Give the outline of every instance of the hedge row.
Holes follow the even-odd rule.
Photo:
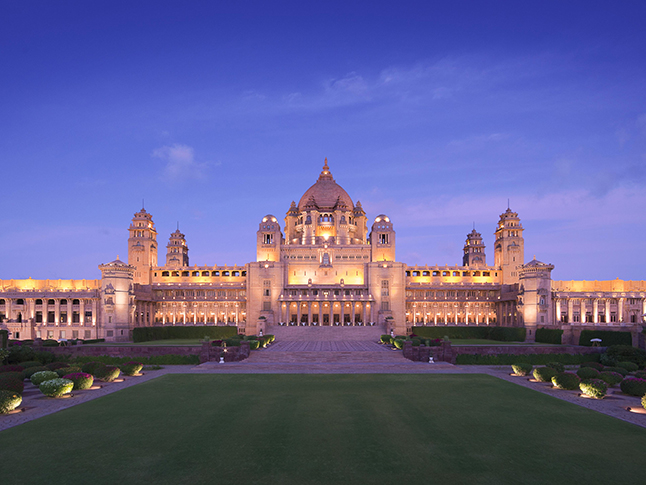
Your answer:
[[[539,328],[536,331],[535,341],[539,343],[556,344],[562,344],[562,338],[563,330],[555,329]]]
[[[524,355],[504,354],[493,355],[467,354],[457,355],[456,363],[460,365],[510,365],[518,363],[526,363],[534,365],[544,365],[554,362],[559,362],[565,365],[573,365],[591,361],[598,361],[600,354],[587,354],[577,355],[552,353],[550,354],[528,354]]]
[[[201,339],[207,337],[210,339],[226,339],[237,335],[237,328],[232,326],[224,326],[220,327],[216,326],[182,327],[175,326],[171,327],[139,327],[133,329],[133,342],[142,342],[158,340],[175,339]]]
[[[412,327],[412,334],[420,337],[433,339],[447,336],[451,339],[482,339],[502,341],[524,341],[526,336],[526,329],[515,327],[497,327],[485,326],[463,327],[430,327],[422,326],[422,327]]]
[[[582,330],[579,341],[579,345],[584,346],[592,346],[591,339],[601,339],[601,345],[605,347],[613,345],[623,345],[632,346],[632,338],[630,332],[622,331],[592,330]]]
[[[125,364],[135,360],[145,365],[196,365],[200,363],[198,355],[188,355],[166,354],[168,355],[150,356],[148,357],[142,356],[113,357],[109,356],[79,356],[73,359],[75,363],[100,362],[105,364],[116,365]]]

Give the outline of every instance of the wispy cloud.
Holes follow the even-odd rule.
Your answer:
[[[154,150],[150,156],[165,161],[162,174],[163,178],[169,182],[173,182],[189,180],[200,180],[206,178],[206,174],[209,164],[205,162],[201,163],[196,161],[194,148],[186,145],[178,144],[174,144],[170,146],[163,146]]]

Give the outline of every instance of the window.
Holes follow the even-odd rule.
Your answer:
[[[384,311],[388,311],[390,310],[389,303],[388,301],[382,301],[381,304],[381,310]]]
[[[263,233],[263,243],[266,244],[273,244],[273,234],[268,233],[270,234],[265,233],[264,235]]]
[[[84,333],[84,339],[90,339],[91,337],[91,331],[89,330],[85,330]]]
[[[378,240],[380,244],[388,244],[388,234],[379,234],[378,236]]]
[[[384,296],[389,296],[389,281],[387,280],[382,280],[381,285],[381,295]]]
[[[271,309],[271,303],[272,302],[266,301],[264,302],[263,303],[263,311],[270,311]]]

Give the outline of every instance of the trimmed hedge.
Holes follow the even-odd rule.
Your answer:
[[[642,398],[641,403],[643,408],[646,409],[646,393]]]
[[[32,366],[34,367],[29,367],[23,370],[22,374],[24,379],[30,379],[32,375],[38,372],[50,370],[43,366]]]
[[[30,379],[31,383],[37,386],[46,381],[59,378],[58,374],[53,371],[48,370],[46,371],[41,371],[33,374]]]
[[[641,368],[646,364],[646,351],[627,345],[616,345],[608,348],[602,356],[605,360],[609,361],[608,365],[616,365],[617,362],[632,362],[636,364]],[[603,360],[600,362],[604,363]]]
[[[44,365],[51,371],[55,371],[58,369],[64,368],[69,366],[69,362],[55,362]]]
[[[557,329],[540,328],[536,330],[535,341],[540,343],[557,344],[562,344],[562,338],[563,330]]]
[[[585,362],[580,365],[580,367],[588,367],[593,368],[600,372],[604,370],[604,365],[598,362]]]
[[[592,346],[593,343],[589,340],[597,338],[602,339],[601,346],[623,345],[632,346],[632,338],[630,332],[620,331],[594,330],[582,330],[579,341],[579,345],[584,346]]]
[[[5,414],[10,412],[14,410],[19,407],[22,402],[22,394],[7,390],[0,390],[0,414]]]
[[[629,372],[635,372],[639,369],[638,365],[632,362],[618,362],[616,367],[620,367],[625,369]]]
[[[403,348],[403,346],[404,340],[400,339],[394,339],[392,342],[396,349],[402,350]]]
[[[36,361],[24,361],[26,362],[21,362],[19,365],[25,369],[29,368],[30,367],[40,367],[44,365],[40,362]]]
[[[95,368],[95,373],[93,374],[96,378],[105,382],[111,382],[118,378],[121,372],[119,367],[111,365],[102,365],[102,366]]]
[[[143,367],[143,363],[137,362],[132,361],[125,364],[120,365],[121,372],[126,376],[133,376],[137,374],[141,371]]]
[[[565,368],[564,364],[558,361],[554,361],[547,363],[547,367],[553,368],[553,369],[559,373],[565,372]]]
[[[634,373],[635,378],[646,379],[646,371],[638,371]]]
[[[626,378],[621,382],[620,387],[622,392],[629,395],[641,397],[646,395],[646,380],[642,379],[634,378]]]
[[[456,356],[456,364],[461,365],[510,365],[523,362],[535,365],[545,365],[550,362],[558,361],[566,365],[577,365],[583,362],[589,361],[594,358],[598,358],[599,354],[537,354],[518,355],[514,354],[482,355],[478,354],[462,354]]]
[[[21,373],[4,373],[0,375],[0,390],[4,390],[22,394],[24,390],[24,384],[23,379]]]
[[[489,326],[449,327],[424,327],[412,327],[412,335],[424,338],[442,338],[447,335],[451,339],[481,339],[503,341],[525,341],[526,333],[526,329],[521,327],[493,327]]]
[[[390,335],[387,335],[385,334],[380,336],[380,342],[383,344],[391,344],[392,339]]]
[[[71,392],[73,388],[74,384],[72,380],[61,378],[51,379],[40,384],[39,388],[41,392],[45,395],[49,397],[60,397]]]
[[[577,375],[582,379],[597,379],[601,376],[600,375],[599,371],[593,368],[589,367],[580,367],[576,372]]]
[[[536,380],[540,382],[551,382],[552,377],[556,376],[557,372],[553,368],[547,367],[538,367],[533,370],[533,375]]]
[[[82,365],[81,370],[82,372],[87,373],[95,376],[95,372],[101,367],[105,365],[105,363],[97,361],[91,361]]]
[[[198,355],[189,355],[167,354],[166,355],[150,356],[142,356],[132,355],[123,357],[101,356],[79,356],[75,357],[74,362],[82,364],[87,363],[92,361],[107,364],[119,365],[133,361],[137,361],[147,365],[196,365],[200,363]]]
[[[202,339],[207,336],[211,339],[226,339],[237,335],[237,327],[229,326],[200,326],[184,327],[173,326],[169,327],[139,327],[133,329],[133,339],[134,343],[158,340],[175,339]]]
[[[583,381],[578,385],[580,389],[584,395],[597,399],[602,399],[607,393],[608,387],[607,383],[600,379],[591,379]]]
[[[251,350],[258,350],[260,346],[260,341],[258,340],[248,340],[247,342],[249,343],[250,349]]]
[[[55,372],[60,376],[58,377],[63,377],[67,374],[78,373],[76,372],[81,372],[81,368],[77,366],[69,366],[67,367],[61,368],[56,370]]]
[[[555,388],[566,390],[578,390],[581,380],[576,374],[568,372],[562,372],[552,377],[552,383]]]
[[[80,372],[74,372],[76,373],[71,373],[64,376],[64,379],[67,379],[73,382],[73,390],[84,390],[89,389],[93,386],[94,378],[91,374]]]
[[[4,365],[0,366],[0,373],[11,372],[22,372],[24,369],[24,367],[20,365]]]
[[[532,371],[533,367],[531,364],[523,363],[518,363],[516,364],[512,364],[512,369],[514,373],[515,374],[519,376],[529,376]]]
[[[620,374],[624,377],[626,377],[629,373],[627,370],[622,367],[606,367],[605,366],[604,371],[611,372],[619,373]]]
[[[625,377],[620,374],[615,372],[609,371],[604,371],[600,373],[599,377],[604,381],[610,386],[616,385],[622,382]]]

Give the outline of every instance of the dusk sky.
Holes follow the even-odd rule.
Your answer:
[[[355,202],[360,199],[371,223],[379,213],[390,215],[397,235],[397,260],[410,264],[461,264],[464,240],[474,223],[487,245],[487,263],[493,264],[493,231],[509,200],[525,226],[525,257],[555,264],[553,279],[646,279],[646,263],[641,255],[646,239],[646,1],[348,2],[172,2],[158,1],[3,1],[0,5],[0,159],[1,201],[0,278],[100,279],[99,264],[127,257],[127,229],[143,198],[159,232],[159,261],[164,261],[168,236],[178,225],[187,238],[191,265],[238,264],[254,261],[257,226],[266,213],[282,221],[288,208],[316,181],[326,156],[333,176]]]

